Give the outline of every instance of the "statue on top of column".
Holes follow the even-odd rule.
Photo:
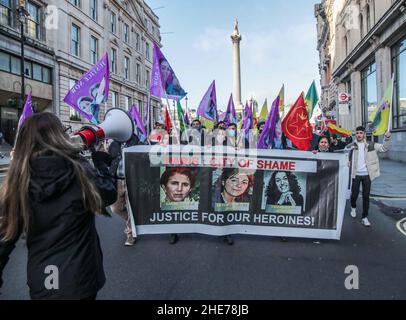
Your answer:
[[[240,32],[239,34],[238,23],[238,19],[236,18],[235,17],[234,30],[231,37],[232,37],[233,41],[240,41],[241,39],[242,38]]]

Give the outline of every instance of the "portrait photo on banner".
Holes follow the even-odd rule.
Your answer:
[[[217,212],[240,211],[250,211],[250,207],[252,200],[255,170],[244,170],[232,168],[226,168],[213,171],[212,178],[212,209]]]
[[[200,179],[195,169],[185,167],[181,168],[167,167],[169,168],[161,167],[160,186],[160,200],[161,210],[198,210],[200,198]]]
[[[264,185],[262,199],[262,209],[267,213],[298,215],[305,213],[307,178],[307,173],[296,173],[288,171],[269,171],[264,174]]]

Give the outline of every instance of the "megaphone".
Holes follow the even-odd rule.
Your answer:
[[[84,147],[89,148],[94,145],[98,144],[101,141],[107,139],[112,139],[117,141],[120,143],[124,143],[130,140],[133,134],[134,130],[134,123],[130,116],[127,112],[122,109],[118,108],[112,108],[107,111],[104,121],[97,127],[86,126],[74,134],[71,140],[74,144],[79,136],[81,141],[84,145]]]

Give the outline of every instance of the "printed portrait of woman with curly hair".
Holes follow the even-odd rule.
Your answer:
[[[301,188],[297,176],[291,172],[287,171],[274,171],[271,175],[268,186],[266,190],[267,201],[266,212],[294,214],[300,214],[304,212],[304,201]],[[283,206],[292,207],[292,209],[282,208]]]

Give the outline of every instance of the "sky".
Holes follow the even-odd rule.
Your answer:
[[[148,4],[159,17],[161,28],[163,52],[176,74],[182,86],[188,93],[188,109],[196,109],[212,81],[216,80],[218,108],[225,111],[233,86],[233,51],[230,37],[234,27],[234,20],[237,16],[239,23],[239,30],[242,36],[241,49],[241,66],[242,98],[243,104],[252,97],[261,105],[267,97],[269,107],[277,95],[282,85],[285,84],[285,103],[294,103],[302,91],[306,93],[313,79],[319,87],[318,57],[316,20],[314,16],[314,5],[321,1],[311,0],[146,0]]]

